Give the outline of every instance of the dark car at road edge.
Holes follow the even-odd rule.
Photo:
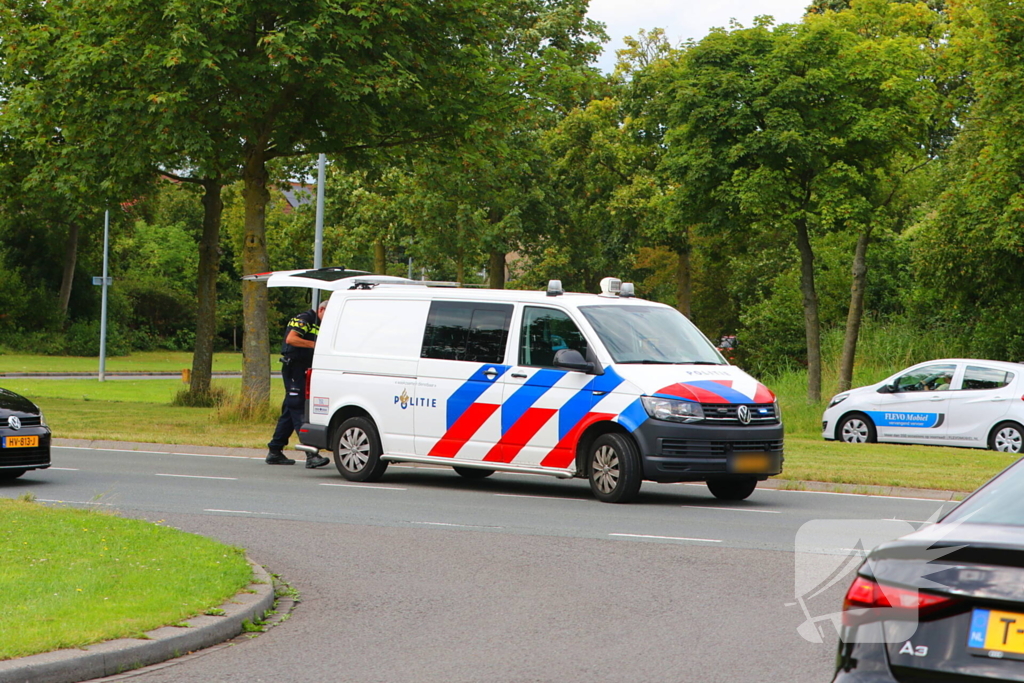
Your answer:
[[[18,394],[0,387],[0,482],[16,479],[29,470],[50,468],[51,432],[40,409],[33,402]]]

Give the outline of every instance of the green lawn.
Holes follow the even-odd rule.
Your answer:
[[[0,660],[66,648],[75,648],[106,640],[138,636],[148,630],[180,622],[218,606],[247,586],[253,576],[242,549],[226,546],[209,539],[148,522],[120,518],[106,513],[44,506],[22,500],[0,499],[0,642]]]
[[[97,357],[43,356],[0,352],[0,373],[27,372],[98,372],[99,362]],[[192,369],[192,354],[188,352],[155,351],[151,352],[137,352],[127,356],[111,357],[106,358],[106,372],[133,372],[137,371],[160,372],[179,372],[183,369]],[[242,353],[223,352],[214,354],[213,372],[240,372],[242,365]]]
[[[786,435],[784,473],[778,478],[861,485],[895,486],[960,491],[971,491],[1016,460],[1014,456],[988,450],[893,444],[849,444],[824,441],[820,436]]]

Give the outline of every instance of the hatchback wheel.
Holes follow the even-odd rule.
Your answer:
[[[854,413],[844,417],[839,423],[836,430],[838,440],[848,443],[874,443],[877,437],[875,427],[872,421],[867,416],[860,413]]]
[[[989,447],[993,450],[1001,452],[1018,454],[1022,452],[1022,442],[1024,442],[1024,431],[1019,424],[1012,422],[1005,422],[996,426],[992,431],[989,438]]]
[[[11,481],[20,477],[28,470],[22,469],[5,469],[0,471],[0,481]]]
[[[382,449],[377,429],[371,420],[360,417],[353,417],[343,422],[336,432],[334,450],[336,466],[340,474],[348,480],[360,482],[370,482],[379,480],[387,468],[388,462],[381,459]]]

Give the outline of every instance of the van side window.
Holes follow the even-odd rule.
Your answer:
[[[996,389],[1004,387],[1013,381],[1014,375],[1013,373],[986,367],[976,366],[967,366],[962,385],[962,390],[977,390]]]
[[[506,346],[513,308],[512,304],[487,304],[481,303],[436,301],[431,304],[424,334],[421,357],[437,359],[499,364],[504,360]]]
[[[554,309],[534,307],[524,308],[519,354],[519,365],[536,367],[553,367],[554,354],[560,349],[573,349],[587,357],[587,341],[570,317],[564,312]]]

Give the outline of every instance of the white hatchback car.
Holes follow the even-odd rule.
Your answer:
[[[833,397],[823,416],[823,437],[827,440],[839,440],[850,443],[879,442],[909,443],[984,448],[1011,453],[1021,453],[1024,440],[1024,392],[1021,382],[1024,364],[972,359],[945,359],[925,362],[911,367],[876,384],[843,392]]]

